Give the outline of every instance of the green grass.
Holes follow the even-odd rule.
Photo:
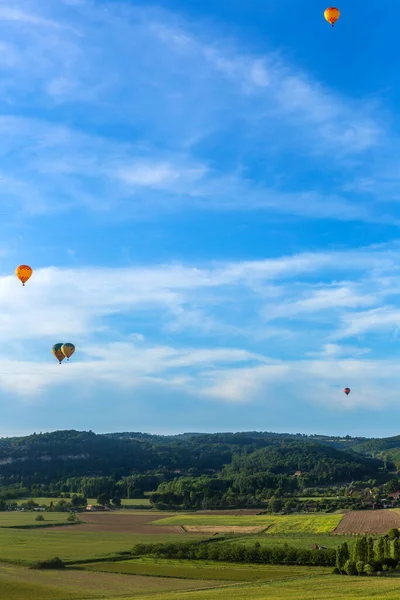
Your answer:
[[[324,497],[294,497],[293,500],[296,501],[296,500],[303,501],[317,502],[321,502],[329,500],[335,500],[338,498],[335,496],[328,496]]]
[[[21,567],[0,564],[0,598],[6,600],[79,600],[92,598],[97,600],[106,596],[111,596],[115,598],[125,598],[129,596],[136,598],[141,598],[150,593],[178,592],[184,590],[203,589],[226,585],[226,582],[210,580],[184,580],[171,578],[132,576],[67,569],[60,571],[34,571]]]
[[[226,539],[221,540],[221,544],[237,543],[243,545],[252,545],[257,542],[264,546],[272,547],[281,546],[285,544],[297,548],[306,549],[310,549],[313,544],[330,548],[335,548],[340,544],[347,541],[350,545],[354,544],[355,536],[340,536],[325,534],[299,534],[277,535],[267,535],[263,534],[256,534],[244,535],[240,534],[229,536],[227,540],[223,534],[220,535]],[[214,539],[218,539],[217,535]]]
[[[267,528],[266,534],[272,534],[311,533],[329,533],[335,529],[343,517],[341,514],[334,514],[319,513],[319,514],[307,515],[298,514],[294,515],[264,515],[256,516],[240,515],[238,516],[230,515],[182,514],[156,521],[156,525],[207,526],[215,527],[222,526],[258,526]]]
[[[91,560],[102,557],[106,557],[122,551],[129,551],[135,543],[162,543],[170,541],[183,541],[183,536],[178,534],[152,535],[126,533],[100,532],[89,532],[80,530],[79,526],[72,527],[66,527],[61,530],[45,529],[0,529],[0,562],[12,562],[22,564],[29,564],[36,560],[41,560],[57,556],[66,561]],[[190,541],[204,539],[200,536],[184,535],[184,541]]]
[[[67,592],[62,589],[28,583],[12,581],[11,582],[7,580],[3,581],[0,576],[0,598],[10,600],[70,600],[79,600],[83,597],[77,592]]]
[[[198,592],[190,592],[184,593],[178,592],[143,596],[140,600],[226,600],[227,596],[231,600],[349,600],[399,600],[399,579],[395,577],[372,578],[362,577],[318,576],[309,578],[304,578],[261,584],[249,584],[233,586],[223,589],[214,589]],[[106,600],[116,600],[110,597]]]
[[[187,579],[235,581],[272,580],[302,577],[313,575],[329,574],[332,568],[308,567],[294,567],[258,565],[243,565],[206,561],[189,561],[169,559],[146,558],[123,561],[88,564],[82,567],[86,570],[113,573],[180,578]]]
[[[68,513],[44,513],[34,511],[30,512],[0,512],[0,528],[7,528],[28,526],[36,527],[40,527],[67,523]],[[35,520],[38,515],[42,515],[45,521],[37,521]]]

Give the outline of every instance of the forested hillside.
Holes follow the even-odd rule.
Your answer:
[[[153,491],[152,501],[161,507],[240,506],[258,505],[272,496],[284,494],[300,495],[305,488],[346,484],[353,481],[387,482],[392,463],[354,453],[354,449],[363,449],[375,441],[363,438],[312,436],[255,432],[204,434],[185,434],[174,436],[159,436],[137,433],[98,434],[68,430],[16,438],[0,439],[0,496],[5,497],[67,493],[77,493],[87,497],[96,497],[102,494],[124,498],[143,497],[143,493]]]

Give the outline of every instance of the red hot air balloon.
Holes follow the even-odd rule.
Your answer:
[[[346,387],[345,389],[344,387],[344,393],[348,396],[351,391],[350,388]]]

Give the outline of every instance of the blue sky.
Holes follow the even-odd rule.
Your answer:
[[[343,15],[334,30],[323,20],[324,3],[313,0],[245,3],[241,0],[131,2],[22,0],[11,5],[0,2],[0,388],[2,401],[1,436],[69,428],[106,431],[141,431],[156,432],[265,430],[329,434],[390,435],[399,433],[400,256],[400,85],[397,73],[395,0],[386,0],[385,6],[364,0],[362,15],[357,5],[339,6]],[[78,349],[70,363],[59,366],[51,354],[51,346],[58,341],[72,341]],[[12,273],[21,262],[34,267],[33,277],[23,289]],[[342,392],[346,385],[354,390],[348,398]]]

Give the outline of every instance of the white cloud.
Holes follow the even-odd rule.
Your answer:
[[[281,156],[294,155],[300,168],[308,152],[320,167],[319,156],[329,156],[328,170],[343,169],[343,159],[386,148],[390,137],[375,107],[337,95],[272,52],[262,57],[244,49],[239,40],[234,45],[198,24],[194,35],[193,24],[161,9],[120,4],[64,3],[64,7],[32,1],[28,10],[3,6],[0,11],[0,32],[3,36],[0,64],[7,71],[0,84],[0,99],[9,104],[13,116],[1,118],[3,190],[4,202],[13,207],[18,199],[27,215],[57,210],[77,210],[88,207],[117,215],[123,211],[125,220],[156,209],[255,210],[292,214],[301,217],[357,221],[397,222],[390,208],[387,214],[375,208],[373,199],[360,201],[341,176],[328,194],[322,189],[296,189],[296,174],[285,174],[285,185],[276,185],[282,173]],[[36,110],[55,109],[63,105],[78,112],[91,111],[85,128],[105,132],[96,136],[53,123],[36,121],[18,116]],[[199,150],[199,141],[217,148],[230,148],[231,159],[222,161]],[[269,165],[266,180],[246,175],[247,164],[255,159]],[[366,176],[353,160],[351,178]],[[12,28],[25,24],[29,25],[21,39]],[[109,135],[110,127],[124,132],[115,139]],[[62,190],[62,201],[56,204],[52,200]],[[160,199],[159,189],[169,195]],[[125,140],[139,140],[135,145]]]
[[[340,339],[362,335],[369,332],[381,333],[387,336],[388,333],[393,336],[397,335],[400,325],[400,308],[384,306],[372,310],[343,315],[342,320],[342,327],[337,333],[336,338]]]
[[[113,269],[93,268],[60,269],[55,267],[36,270],[24,289],[13,275],[0,278],[2,349],[0,356],[0,386],[28,402],[64,384],[88,395],[104,383],[125,390],[162,386],[190,397],[228,402],[273,402],[278,395],[316,405],[348,407],[365,406],[379,408],[376,392],[385,379],[389,388],[385,403],[392,403],[398,381],[392,357],[376,356],[376,348],[337,344],[335,339],[390,327],[400,322],[399,309],[389,309],[383,304],[391,288],[379,284],[379,277],[390,279],[397,270],[398,252],[395,246],[346,252],[300,255],[272,260],[206,265],[199,268],[192,265],[169,265]],[[72,341],[78,348],[70,364],[59,366],[51,355],[51,346],[58,341]],[[280,329],[266,323],[262,313],[272,300],[273,306],[282,305]],[[359,390],[349,401],[336,395],[346,384]],[[354,275],[345,285],[337,283],[337,274],[349,267]],[[359,312],[363,297],[377,305],[373,310]],[[304,324],[293,331],[289,320],[297,313]],[[368,286],[381,292],[368,298]],[[26,353],[27,346],[35,350],[29,359]],[[292,299],[288,305],[281,301],[287,297]],[[354,310],[349,322],[349,307]],[[342,330],[350,322],[351,330]]]

